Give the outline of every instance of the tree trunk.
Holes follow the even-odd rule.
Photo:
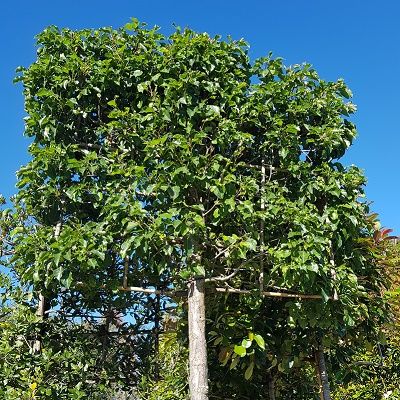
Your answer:
[[[205,329],[205,278],[196,278],[189,283],[188,298],[188,314],[189,336],[189,380],[190,400],[208,400],[208,376],[207,353],[207,349]]]
[[[42,321],[48,317],[46,313],[50,308],[50,303],[41,292],[39,295],[39,300],[36,315],[39,316]],[[34,342],[32,348],[33,353],[36,354],[40,353],[42,349],[42,341],[41,339],[43,335],[43,325],[40,330],[39,336]],[[57,240],[60,235],[62,223],[63,222],[59,221],[54,228],[54,238]]]
[[[331,400],[330,390],[327,370],[326,367],[324,352],[323,347],[320,343],[315,351],[315,356],[317,376],[320,388],[320,400]]]
[[[46,301],[45,297],[41,294],[39,294],[39,300],[36,315],[39,316],[41,320],[43,320],[45,316],[46,306]],[[32,349],[34,354],[39,354],[41,351],[42,347],[41,336],[40,332],[38,338],[34,341],[33,345],[33,349]]]
[[[268,374],[268,378],[267,376],[268,382],[268,396],[269,400],[275,400],[275,380],[273,375],[272,374]]]

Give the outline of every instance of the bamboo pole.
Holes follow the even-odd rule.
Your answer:
[[[187,295],[187,291],[183,290],[162,290],[150,288],[137,287],[133,286],[129,286],[125,287],[121,287],[118,289],[122,291],[133,292],[137,292],[151,294],[159,294],[167,296],[172,296],[183,297]],[[307,300],[318,300],[323,299],[321,295],[310,294],[292,293],[283,292],[263,291],[260,295],[265,297],[282,298],[304,299]],[[231,294],[254,294],[253,290],[242,289],[215,287],[217,288],[209,288],[210,292],[224,293]],[[327,297],[332,300],[334,297]]]
[[[159,338],[160,330],[160,314],[159,316],[160,308],[160,294],[156,294],[154,305],[154,337],[155,343],[154,341],[155,361],[155,379],[157,383],[160,379],[160,356],[159,358],[160,348]]]
[[[263,152],[261,162],[261,170],[260,205],[260,209],[262,213],[260,223],[260,244],[261,252],[265,251],[264,250],[264,232],[265,226],[263,213],[265,209],[264,192],[265,192],[266,174],[264,153],[264,149]],[[260,274],[259,279],[260,293],[264,292],[264,260],[263,255],[260,260]]]

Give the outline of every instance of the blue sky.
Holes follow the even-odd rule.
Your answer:
[[[27,152],[28,140],[23,138],[23,107],[22,86],[12,84],[15,68],[20,65],[27,66],[35,60],[34,36],[50,24],[74,29],[106,26],[121,27],[133,16],[152,25],[160,25],[163,33],[171,33],[173,22],[183,27],[188,26],[197,31],[231,36],[237,39],[244,37],[250,45],[250,54],[252,58],[265,55],[270,51],[284,58],[286,64],[309,62],[316,68],[322,78],[329,80],[344,79],[353,92],[358,111],[353,120],[358,127],[359,137],[343,161],[346,165],[355,164],[364,170],[368,180],[367,189],[368,199],[372,201],[372,210],[379,213],[384,226],[394,228],[396,233],[400,234],[400,214],[397,208],[400,191],[397,178],[400,142],[399,104],[400,78],[400,2],[393,0],[374,1],[370,0],[309,0],[303,1],[287,0],[283,2],[266,0],[229,1],[205,0],[201,1],[179,0],[172,1],[76,0],[64,1],[24,0],[16,1],[2,0],[0,4],[0,26],[2,58],[0,62],[0,153],[2,161],[0,171],[0,192],[7,196],[15,192],[15,171],[28,160]]]

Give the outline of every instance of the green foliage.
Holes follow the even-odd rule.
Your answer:
[[[180,344],[175,333],[166,333],[160,336],[160,344],[158,357],[154,359],[150,369],[142,377],[137,389],[136,395],[139,400],[184,400],[188,399],[187,386],[188,367],[187,366],[187,349]]]
[[[134,350],[137,345],[144,351],[147,347],[137,339],[133,342],[122,340],[126,332],[120,331],[116,341],[106,336],[103,323],[93,323],[89,317],[85,323],[71,322],[62,315],[47,318],[43,320],[37,316],[31,302],[31,294],[15,289],[3,294],[3,301],[0,311],[0,368],[1,374],[0,397],[5,400],[26,399],[103,399],[112,394],[114,389],[122,385],[127,388],[134,383],[137,376],[139,351]],[[41,342],[41,352],[35,353],[32,346],[39,338]],[[3,282],[9,281],[9,277],[2,277]]]
[[[257,259],[268,255],[266,282],[306,292],[331,293],[334,286],[349,293],[342,298],[344,306],[352,295],[360,295],[351,266],[347,266],[348,250],[364,225],[365,206],[357,202],[364,179],[356,168],[346,170],[334,160],[343,154],[356,134],[353,125],[341,116],[351,114],[355,107],[342,99],[348,92],[343,82],[326,83],[308,65],[286,68],[280,59],[264,58],[251,65],[244,41],[225,41],[186,30],[165,38],[155,29],[147,30],[136,24],[128,26],[133,32],[109,29],[73,31],[50,27],[38,36],[38,61],[21,74],[28,112],[26,134],[35,138],[30,150],[33,160],[20,170],[18,202],[38,224],[34,232],[14,232],[16,247],[15,267],[23,279],[49,291],[72,286],[84,280],[90,288],[104,284],[115,287],[120,279],[119,257],[130,256],[134,265],[146,265],[146,270],[136,268],[133,280],[157,284],[163,278],[178,286],[182,276],[204,272],[208,276],[216,276],[241,263],[251,281],[258,272]],[[261,160],[264,156],[266,163],[274,167],[264,193],[265,211],[259,211]],[[268,228],[265,249],[260,249],[258,224],[262,218]],[[337,282],[331,280],[329,258],[332,251],[336,254]],[[55,242],[53,228],[60,220],[64,224],[59,239]],[[293,318],[306,313],[292,305]],[[352,307],[346,324],[357,318]],[[329,316],[324,324],[336,323]]]
[[[38,60],[28,68],[21,68],[17,80],[23,83],[27,115],[25,133],[33,139],[29,149],[32,160],[18,171],[18,193],[13,211],[4,212],[3,240],[13,256],[7,262],[23,284],[32,287],[34,303],[42,292],[53,307],[61,307],[63,311],[105,315],[132,313],[128,325],[136,336],[155,321],[154,299],[120,292],[126,269],[129,285],[184,290],[190,277],[202,276],[215,283],[231,275],[230,287],[255,291],[251,296],[208,295],[207,304],[211,368],[215,393],[256,393],[256,388],[265,385],[265,371],[289,373],[309,356],[315,341],[323,337],[328,348],[343,340],[355,342],[374,335],[387,314],[380,293],[387,280],[378,267],[376,248],[368,241],[374,228],[366,218],[368,207],[362,200],[365,179],[357,167],[344,168],[339,161],[356,136],[355,126],[347,119],[356,109],[348,99],[352,95],[342,80],[326,83],[308,64],[286,67],[281,60],[270,55],[250,63],[247,43],[179,29],[168,37],[134,20],[121,29],[72,30],[49,27],[38,35]],[[264,270],[263,286],[267,289],[322,295],[318,301],[262,299],[257,290],[261,263]],[[171,398],[180,398],[182,385],[172,386]],[[115,378],[121,371],[107,370],[105,379]],[[152,354],[139,358],[145,369]],[[166,369],[168,388],[173,378]],[[74,360],[87,358],[83,350],[79,355]],[[340,294],[337,301],[331,300],[334,293]],[[167,389],[161,385],[158,390],[165,394]],[[70,319],[71,330],[78,329]]]
[[[334,392],[334,400],[357,399],[366,399],[370,400],[381,399],[391,399],[395,400],[400,398],[400,364],[399,362],[400,350],[397,344],[389,340],[389,343],[385,346],[375,348],[371,351],[364,352],[360,349],[356,353],[347,363],[343,364],[338,376],[337,386]]]

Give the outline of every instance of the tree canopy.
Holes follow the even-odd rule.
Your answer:
[[[339,161],[357,134],[348,117],[356,110],[344,81],[325,82],[309,64],[286,67],[281,59],[271,55],[251,61],[246,42],[178,29],[168,37],[134,19],[122,29],[105,28],[75,31],[50,27],[37,36],[37,60],[28,68],[20,68],[17,80],[23,83],[27,116],[25,134],[33,139],[29,149],[31,160],[18,171],[18,192],[13,210],[3,211],[5,245],[12,247],[12,257],[7,261],[22,285],[33,290],[33,305],[40,295],[47,299],[46,311],[57,310],[74,315],[81,313],[104,316],[108,328],[123,315],[131,314],[125,321],[134,334],[160,327],[158,318],[173,304],[178,302],[176,292],[187,290],[188,283],[201,280],[206,289],[207,336],[212,342],[208,352],[213,366],[213,352],[219,353],[219,362],[247,379],[259,379],[262,385],[269,370],[285,372],[308,358],[323,337],[325,346],[372,337],[386,317],[381,290],[387,283],[373,247],[366,244],[374,231],[363,192],[364,176],[356,166],[345,168]],[[127,292],[129,286],[160,290],[161,296]],[[280,300],[265,297],[264,291],[284,293]],[[46,387],[36,389],[46,399]],[[315,300],[307,300],[301,295],[315,295]],[[218,377],[219,365],[210,372]],[[162,310],[153,308],[162,301]],[[216,381],[211,390],[220,390]]]

